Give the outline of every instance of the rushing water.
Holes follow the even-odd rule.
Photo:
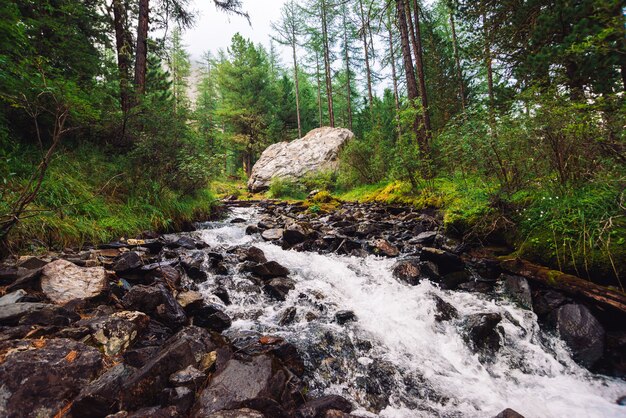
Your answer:
[[[399,282],[391,276],[392,260],[371,256],[364,258],[289,251],[244,233],[246,224],[208,223],[198,235],[213,248],[225,249],[252,243],[263,250],[268,260],[275,260],[289,269],[297,285],[284,302],[271,300],[241,274],[237,273],[229,277],[211,276],[201,287],[208,299],[217,300],[209,293],[219,284],[227,286],[232,303],[224,309],[234,319],[230,334],[247,330],[281,336],[299,348],[313,373],[307,379],[314,394],[341,394],[359,405],[358,413],[364,416],[399,417],[491,417],[509,406],[527,417],[626,417],[626,407],[617,405],[615,399],[626,394],[626,382],[591,374],[572,361],[562,341],[540,330],[534,314],[503,299],[472,293],[441,290],[426,280],[413,287]],[[461,320],[438,322],[434,319],[434,293],[457,308],[460,318],[472,313],[495,312],[502,314],[503,346],[493,358],[481,361],[463,342]],[[338,310],[352,310],[359,320],[340,326],[333,318]],[[278,324],[286,309],[296,307],[296,320],[284,327]],[[254,209],[234,209],[233,216],[249,219],[252,224],[257,215]],[[368,411],[381,411],[376,415]]]

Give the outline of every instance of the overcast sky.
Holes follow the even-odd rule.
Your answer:
[[[229,46],[233,35],[238,32],[255,43],[262,43],[269,47],[271,29],[270,23],[279,19],[281,7],[286,0],[243,0],[243,8],[250,14],[251,26],[245,18],[234,15],[230,15],[217,11],[212,0],[193,0],[191,8],[197,11],[198,16],[195,27],[187,31],[184,35],[184,41],[193,59],[198,60],[204,51],[210,50],[213,54],[220,48],[225,49]]]

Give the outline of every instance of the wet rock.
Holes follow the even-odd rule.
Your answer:
[[[488,282],[475,280],[471,280],[460,284],[456,288],[460,290],[471,292],[484,293],[488,293],[492,291],[494,287],[494,282]]]
[[[350,402],[341,396],[335,395],[331,395],[325,396],[307,402],[296,411],[296,418],[318,418],[325,417],[327,411],[332,410],[340,411],[346,413],[350,413],[352,410],[352,406]]]
[[[429,245],[433,244],[437,236],[437,232],[435,231],[426,231],[424,232],[418,234],[418,235],[411,239],[411,243],[414,244]]]
[[[202,307],[204,303],[204,298],[200,292],[194,291],[185,291],[177,294],[176,300],[188,315],[192,315],[194,311]]]
[[[524,418],[524,416],[523,416],[512,409],[508,408],[507,408],[494,417],[495,418]]]
[[[194,326],[190,326],[185,328],[168,340],[159,353],[133,374],[122,386],[121,397],[121,407],[131,409],[144,405],[157,404],[161,393],[168,384],[170,375],[191,365],[198,368],[205,354],[215,350],[217,347],[208,331]]]
[[[244,252],[240,257],[240,261],[250,261],[255,263],[260,264],[267,262],[267,260],[263,251],[257,247],[253,246],[246,248]]]
[[[572,301],[558,291],[552,290],[540,290],[533,292],[532,299],[533,304],[532,306],[533,310],[540,318],[544,318],[561,306],[562,306]]]
[[[54,416],[96,376],[102,366],[101,356],[98,350],[76,341],[65,339],[48,339],[37,342],[35,346],[25,346],[26,350],[16,350],[9,353],[0,365],[0,376],[2,399],[0,403],[0,415],[10,417],[29,417]]]
[[[197,283],[201,283],[207,280],[207,274],[204,270],[204,263],[206,259],[205,253],[201,251],[195,251],[190,254],[185,255],[181,260],[181,265],[187,274],[193,281]]]
[[[175,406],[170,406],[164,407],[154,406],[150,407],[142,408],[128,415],[127,414],[127,418],[175,418],[182,417],[181,413],[178,410]]]
[[[176,408],[176,412],[177,411],[186,416],[193,405],[195,400],[195,391],[187,387],[179,386],[181,387],[170,388],[166,388],[163,393],[163,397],[165,398],[165,403],[172,406]]]
[[[618,398],[616,402],[617,404],[622,406],[626,406],[626,396],[621,396],[623,397]]]
[[[228,292],[226,288],[221,286],[215,289],[212,293],[216,296],[226,305],[230,305],[231,303],[230,297]]]
[[[187,323],[187,318],[184,311],[169,291],[160,283],[155,286],[147,286],[141,285],[133,286],[123,299],[122,304],[126,309],[140,311],[145,313],[159,320],[169,327],[175,329]]]
[[[118,364],[107,371],[98,378],[90,383],[80,391],[79,395],[73,401],[70,411],[73,417],[105,417],[119,410],[119,400],[120,390],[124,381],[130,377],[135,371],[135,369],[123,364]]]
[[[261,236],[264,240],[269,241],[273,241],[280,240],[283,236],[283,229],[275,228],[271,228],[273,229],[269,229],[262,231]]]
[[[12,292],[19,289],[34,289],[38,288],[39,280],[41,276],[43,269],[29,270],[21,268],[15,268],[15,274],[16,274],[15,278],[4,283],[11,283],[7,288],[7,292]],[[1,279],[0,283],[2,283]]]
[[[50,305],[43,308],[29,312],[20,318],[19,323],[21,325],[59,326],[67,326],[80,319],[80,316],[74,312],[57,305]]]
[[[393,266],[393,276],[406,283],[412,285],[418,285],[422,279],[425,278],[433,280],[437,280],[439,276],[437,268],[433,263],[427,262],[422,262],[416,258],[411,258],[399,261]]]
[[[385,239],[377,239],[371,243],[373,254],[383,255],[389,257],[396,257],[400,254],[398,248]]]
[[[247,220],[242,218],[236,217],[238,218],[234,218],[229,222],[232,224],[245,223],[246,221]]]
[[[254,225],[248,225],[245,230],[246,235],[252,235],[260,232],[260,228],[258,226]]]
[[[279,325],[281,326],[285,326],[290,324],[294,322],[297,312],[297,311],[296,307],[291,306],[293,307],[289,307],[283,312],[279,321]]]
[[[169,380],[170,384],[175,387],[179,387],[183,386],[194,390],[198,389],[204,382],[207,378],[206,374],[200,371],[191,365],[186,368],[178,371],[169,376]]]
[[[497,313],[480,313],[467,316],[465,319],[465,326],[467,330],[465,338],[472,350],[476,352],[491,353],[496,352],[500,347],[500,336],[498,332],[497,327],[502,319],[501,315]]]
[[[40,269],[45,266],[49,262],[37,257],[31,256],[24,256],[20,257],[16,264],[17,267],[32,270]]]
[[[26,291],[22,289],[19,289],[14,292],[10,293],[9,293],[1,297],[0,298],[0,307],[11,304],[19,302],[21,302],[28,297],[26,296],[28,295]]]
[[[527,279],[523,277],[503,274],[501,277],[504,281],[503,285],[505,293],[514,301],[516,302],[526,309],[532,309],[532,298],[530,288]]]
[[[293,246],[303,242],[307,239],[307,235],[302,227],[298,225],[294,225],[284,230],[282,237],[283,241],[289,246]]]
[[[75,299],[88,299],[100,296],[105,293],[108,287],[107,277],[104,268],[100,267],[81,268],[70,262],[63,260],[57,260],[48,264],[42,269],[41,284],[41,289],[50,300],[57,304],[64,304]]]
[[[451,304],[447,302],[438,296],[437,295],[433,295],[435,302],[436,311],[435,315],[435,319],[440,322],[444,321],[448,321],[458,317],[458,312],[456,308]]]
[[[556,329],[560,336],[571,350],[575,360],[586,367],[591,367],[602,355],[604,351],[605,341],[605,331],[600,323],[584,305],[571,303],[562,306],[553,312],[551,320],[555,325]]]
[[[193,321],[194,325],[209,329],[215,331],[220,332],[230,327],[232,322],[230,317],[215,305],[206,304],[201,308],[195,311],[194,314]]]
[[[215,412],[207,416],[206,418],[265,418],[265,415],[258,411],[252,409],[246,408],[241,409],[225,410]]]
[[[124,361],[129,365],[136,368],[140,368],[144,366],[147,362],[156,356],[160,349],[158,346],[150,346],[129,350],[124,352],[123,355]]]
[[[235,359],[230,360],[222,371],[214,376],[207,388],[203,390],[192,412],[193,417],[204,417],[217,411],[240,408],[262,399],[268,399],[273,400],[280,399],[285,383],[285,376],[276,376],[280,371],[274,372],[272,365],[272,358],[266,355],[259,355],[246,362]]]
[[[141,257],[135,251],[131,251],[122,254],[115,259],[111,269],[118,273],[124,273],[136,269],[140,268],[143,264]]]
[[[277,300],[284,301],[289,291],[295,289],[295,281],[291,279],[284,277],[278,277],[271,280],[265,285],[263,286],[263,290],[269,295]]]
[[[446,275],[453,272],[459,271],[464,269],[464,263],[459,256],[450,252],[430,247],[423,247],[420,254],[420,259],[424,261],[430,261],[436,264],[441,275]]]
[[[108,356],[114,356],[125,351],[148,326],[150,321],[149,317],[142,312],[122,311],[111,314],[111,315],[90,320],[79,321],[79,325],[85,325],[90,329],[94,339],[101,348],[104,354]]]
[[[30,303],[27,302],[23,303],[16,303],[5,305],[0,308],[0,325],[16,325],[22,317],[30,313],[40,311],[45,308],[52,306],[52,305],[41,303]]]
[[[250,272],[254,275],[264,279],[268,279],[278,277],[283,277],[289,275],[289,270],[281,265],[275,261],[271,261],[260,264],[256,264],[248,266],[246,270]]]
[[[196,241],[195,240],[191,238],[186,236],[182,236],[175,241],[167,244],[167,247],[172,248],[182,248],[186,249],[191,250],[197,249]]]
[[[341,310],[343,311],[339,311],[335,314],[335,318],[338,324],[342,325],[348,322],[355,321],[357,320],[357,318],[353,311],[345,310]]]

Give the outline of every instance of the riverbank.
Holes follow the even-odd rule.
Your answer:
[[[346,204],[331,212],[300,203],[234,201],[225,204],[234,209],[225,221],[199,224],[197,231],[49,254],[40,258],[24,257],[0,269],[4,295],[0,312],[0,374],[6,401],[0,407],[21,417],[31,412],[63,416],[152,416],[349,417],[399,417],[456,414],[471,417],[494,416],[508,406],[530,417],[564,416],[585,409],[600,417],[619,416],[623,409],[616,402],[626,389],[622,381],[593,374],[583,368],[619,376],[624,375],[623,323],[616,310],[577,295],[548,287],[507,270],[498,260],[481,257],[455,239],[445,235],[440,216],[408,207],[367,204]],[[541,404],[527,401],[540,395],[557,401]],[[58,383],[53,389],[41,390],[53,375]],[[554,326],[563,340],[555,338]]]

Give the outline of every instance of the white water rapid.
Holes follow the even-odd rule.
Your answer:
[[[361,258],[284,250],[255,236],[245,235],[245,223],[230,224],[226,222],[207,223],[198,235],[213,248],[225,250],[237,246],[252,244],[263,250],[268,260],[274,260],[289,269],[296,285],[284,302],[271,300],[239,272],[226,278],[211,275],[201,287],[207,298],[216,301],[210,292],[220,283],[228,289],[232,304],[223,308],[233,319],[233,325],[226,335],[246,330],[281,336],[298,347],[310,368],[316,371],[306,378],[313,395],[339,394],[355,402],[360,416],[403,417],[492,417],[506,408],[512,408],[526,417],[591,418],[626,417],[626,407],[617,405],[616,399],[626,394],[626,382],[592,374],[572,361],[562,341],[540,330],[534,313],[520,308],[505,299],[458,291],[444,291],[427,281],[415,286],[406,285],[393,278],[391,272],[393,260],[372,256]],[[467,346],[462,337],[461,319],[444,322],[434,321],[435,303],[432,295],[437,295],[458,309],[460,318],[473,313],[496,312],[502,314],[503,346],[494,357],[483,362]],[[342,325],[336,324],[335,313],[340,310],[352,310],[359,319]],[[255,209],[234,209],[232,217],[241,217],[255,223]],[[296,318],[290,325],[278,325],[286,309],[296,307]]]

